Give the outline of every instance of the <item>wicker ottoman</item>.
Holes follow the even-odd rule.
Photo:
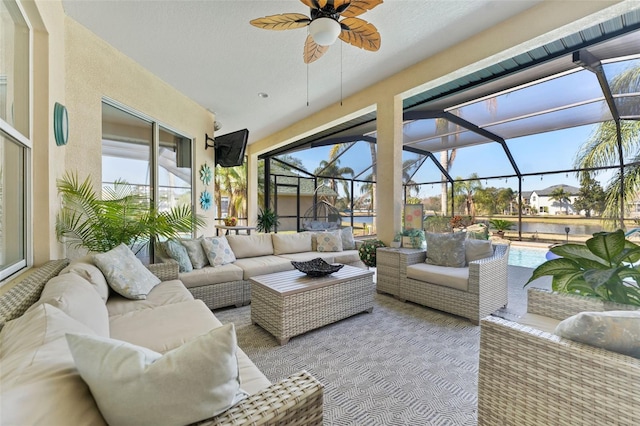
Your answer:
[[[337,321],[361,312],[372,312],[375,289],[372,271],[346,265],[339,271],[323,277],[310,277],[296,270],[258,276],[250,279],[252,296],[251,307],[251,315],[252,323],[257,324],[276,337],[280,345],[284,345],[292,337]]]

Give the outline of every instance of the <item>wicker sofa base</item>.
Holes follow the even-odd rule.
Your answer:
[[[194,297],[203,301],[209,309],[216,309],[234,305],[240,307],[250,302],[250,293],[245,296],[245,287],[249,287],[248,281],[242,280],[234,281],[210,285],[188,288]]]

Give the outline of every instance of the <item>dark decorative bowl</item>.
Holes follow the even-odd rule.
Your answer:
[[[339,264],[330,264],[321,258],[316,258],[309,261],[301,262],[291,261],[292,265],[298,270],[310,276],[314,277],[318,277],[327,275],[336,272],[341,269],[345,265]]]

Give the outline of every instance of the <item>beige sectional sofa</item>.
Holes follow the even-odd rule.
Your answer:
[[[259,275],[294,270],[291,261],[307,261],[319,257],[330,263],[337,263],[366,268],[360,259],[350,228],[332,232],[340,237],[340,244],[334,247],[335,251],[317,251],[317,235],[325,235],[329,233],[316,233],[312,232],[241,235],[231,235],[216,238],[225,238],[234,254],[235,261],[214,267],[209,265],[187,272],[179,272],[179,278],[195,298],[203,300],[210,309],[234,305],[241,306],[250,302],[251,294],[249,278]],[[158,259],[163,262],[175,262],[160,245],[157,251]]]
[[[131,300],[109,291],[102,273],[87,257],[71,263],[66,260],[51,261],[24,274],[4,287],[0,299],[0,376],[1,382],[0,409],[1,423],[9,425],[100,425],[106,423],[96,399],[79,373],[65,338],[67,333],[117,339],[164,354],[188,344],[223,325],[203,302],[195,299],[178,278],[177,265],[172,263],[150,265],[149,269],[161,280],[148,294],[144,300]],[[241,349],[236,350],[240,388],[250,395],[204,424],[322,424],[322,385],[310,375],[303,371],[272,385]],[[192,395],[169,395],[176,398],[188,398],[188,402],[179,405],[184,413],[204,401]],[[148,388],[139,399],[154,398],[161,388]],[[172,424],[171,418],[164,424]]]

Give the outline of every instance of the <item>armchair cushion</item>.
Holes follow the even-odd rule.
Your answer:
[[[610,311],[608,312],[582,312],[560,322],[556,328],[555,334],[576,341],[634,357],[640,359],[640,311]]]
[[[465,267],[461,268],[454,268],[435,265],[431,265],[422,263],[407,266],[406,274],[408,278],[432,284],[435,284],[464,291],[468,291],[469,269]]]
[[[487,240],[467,239],[465,242],[465,251],[466,263],[467,263],[489,257],[493,255],[493,249],[491,241]]]
[[[464,267],[466,263],[465,250],[465,241],[466,237],[465,233],[459,232],[454,233],[426,233],[427,251],[426,263],[429,264],[448,267],[455,267],[459,268]]]

